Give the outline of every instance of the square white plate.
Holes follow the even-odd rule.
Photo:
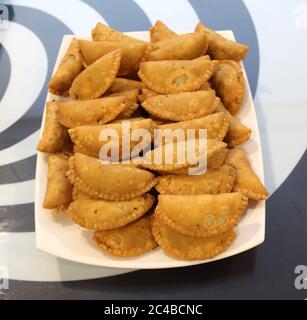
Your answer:
[[[45,193],[47,181],[47,161],[48,155],[43,153],[38,152],[37,158],[36,175],[35,210],[36,245],[38,249],[61,258],[81,263],[99,266],[120,268],[145,269],[167,268],[189,266],[218,260],[235,255],[257,246],[263,242],[265,237],[265,202],[261,201],[250,204],[246,213],[237,228],[237,237],[235,241],[227,251],[212,260],[200,261],[180,261],[168,256],[159,248],[142,256],[134,258],[117,258],[103,253],[91,240],[92,232],[83,230],[77,225],[72,222],[67,215],[53,215],[50,210],[44,209],[42,205]],[[252,129],[252,136],[250,140],[242,146],[246,151],[252,164],[253,168],[258,176],[263,182],[263,168],[261,146],[257,120],[252,97],[246,74],[244,69],[245,87],[245,99],[240,113],[238,117],[243,123]],[[54,70],[56,70],[74,35],[64,35]],[[138,39],[145,40],[149,39],[149,32],[132,32],[128,34]],[[221,34],[230,39],[234,39],[233,31],[222,31]],[[59,100],[64,99],[48,93],[46,101],[53,99]]]

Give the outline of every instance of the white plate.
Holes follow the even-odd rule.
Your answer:
[[[35,208],[36,244],[38,249],[61,258],[85,264],[108,267],[142,269],[170,268],[187,266],[205,263],[226,258],[240,253],[257,246],[263,242],[265,237],[265,202],[261,201],[250,204],[247,211],[236,230],[238,235],[235,241],[227,251],[212,260],[202,261],[183,261],[177,260],[167,255],[159,248],[142,256],[134,258],[118,258],[105,254],[95,245],[91,239],[92,231],[85,231],[75,224],[65,215],[53,215],[50,210],[44,209],[42,205],[46,188],[47,178],[47,154],[38,152],[37,158],[36,175]],[[256,116],[253,101],[245,71],[244,70],[245,84],[245,100],[241,111],[238,118],[246,125],[252,129],[252,136],[250,140],[242,146],[246,151],[252,164],[253,168],[263,182],[263,167],[260,138]],[[68,47],[73,37],[72,35],[65,35],[62,42],[55,67],[56,69]],[[149,36],[149,32],[134,32],[128,34],[138,39],[148,40]],[[220,33],[230,39],[234,39],[233,31],[224,31]],[[63,99],[48,93],[46,101],[53,99]]]

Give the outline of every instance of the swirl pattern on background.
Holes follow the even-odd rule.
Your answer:
[[[27,257],[17,253],[21,251],[32,252],[33,248],[28,245],[34,246],[34,215],[33,208],[36,153],[35,148],[38,137],[47,89],[47,82],[51,74],[63,35],[68,33],[89,34],[89,24],[94,25],[97,21],[97,17],[101,17],[100,21],[105,22],[111,26],[122,31],[134,31],[147,30],[156,19],[160,18],[160,13],[157,8],[165,7],[164,15],[170,18],[164,21],[177,31],[182,31],[181,26],[188,26],[192,29],[198,19],[207,23],[212,27],[218,29],[233,29],[238,39],[251,45],[251,51],[246,62],[246,67],[253,95],[256,89],[259,71],[259,53],[256,32],[251,18],[245,6],[241,0],[232,0],[232,10],[228,9],[222,0],[211,1],[207,0],[178,0],[169,6],[165,6],[165,1],[126,0],[124,6],[121,0],[109,1],[65,1],[65,8],[61,8],[61,18],[55,15],[57,5],[61,6],[61,1],[37,2],[29,0],[19,1],[15,0],[12,5],[8,5],[11,21],[31,31],[39,40],[44,48],[47,55],[48,63],[44,82],[34,101],[29,105],[23,106],[26,111],[20,118],[16,118],[12,125],[0,133],[0,193],[4,200],[0,203],[0,231],[10,232],[10,242],[14,238],[16,251],[12,250],[12,262],[16,259],[27,267]],[[107,272],[102,268],[88,268],[70,264],[83,271],[67,274],[63,277],[57,273],[50,276],[53,268],[58,268],[58,264],[65,263],[54,258],[34,252],[32,259],[32,264],[40,265],[41,261],[48,264],[49,270],[38,270],[36,275],[29,275],[11,265],[11,278],[44,280],[72,280],[88,278],[95,278],[128,271]],[[4,96],[9,84],[12,67],[16,67],[10,59],[10,53],[2,48],[0,50],[0,65],[2,76],[0,82],[0,97]],[[174,19],[176,15],[176,7],[180,16],[186,11],[190,20]],[[29,76],[29,80],[34,91],[40,86]],[[243,19],[244,28],[241,28],[242,21],[237,21],[233,16],[233,11]],[[4,244],[0,242],[0,251],[10,249]],[[11,101],[13,108],[19,108]],[[88,14],[85,22],[83,14]],[[23,50],[31,50],[30,46]],[[31,52],[34,56],[38,52]]]

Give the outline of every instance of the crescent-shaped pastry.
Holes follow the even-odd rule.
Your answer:
[[[125,97],[124,106],[125,104],[124,109],[117,117],[117,119],[126,119],[130,118],[137,109],[138,109],[139,105],[137,102],[138,100],[138,96],[139,90],[135,88],[125,91],[123,91],[111,94],[108,96],[113,97],[123,96]]]
[[[95,27],[92,31],[92,39],[95,41],[104,41],[125,42],[140,42],[144,43],[146,41],[142,41],[131,37],[126,35],[119,31],[112,28],[101,23],[97,23]]]
[[[156,183],[155,176],[150,172],[125,164],[104,164],[99,160],[76,152],[69,160],[69,168],[67,175],[71,183],[78,189],[86,193],[92,197],[112,201],[117,201],[128,200],[144,194],[150,190]]]
[[[82,57],[78,43],[77,39],[73,38],[71,43],[60,64],[57,70],[48,84],[48,88],[50,92],[57,95],[68,96],[68,92],[70,88],[73,81],[76,77],[83,69],[83,62]]]
[[[178,259],[185,260],[203,260],[212,259],[228,249],[228,247],[232,244],[236,237],[236,233],[232,230],[214,237],[206,238],[193,237],[185,235],[174,230],[163,224],[153,216],[151,220],[152,224],[152,232],[154,237],[157,242],[166,253]]]
[[[51,101],[46,104],[46,112],[43,132],[36,150],[43,152],[53,153],[62,151],[68,147],[70,143],[69,135],[67,130],[59,121],[59,103],[55,101]]]
[[[119,69],[121,58],[121,50],[115,50],[103,56],[90,65],[75,78],[69,91],[71,98],[83,100],[98,98],[105,93],[112,83],[116,76]]]
[[[79,152],[92,157],[98,158],[103,155],[101,153],[103,147],[112,146],[113,151],[118,153],[119,159],[117,160],[125,159],[129,159],[132,151],[136,152],[135,147],[141,142],[143,143],[141,147],[150,145],[153,138],[153,133],[156,126],[154,122],[150,119],[141,119],[136,121],[126,120],[125,122],[121,121],[104,125],[98,125],[82,126],[69,129],[69,133],[72,140],[76,146],[78,151]],[[134,135],[138,129],[142,129],[146,130],[148,134],[141,137],[134,137]],[[126,143],[127,139],[130,139],[130,147],[123,155],[122,152],[123,143]],[[101,158],[102,160],[106,160],[106,158]],[[131,127],[129,131],[128,125]]]
[[[131,74],[135,74],[139,68],[139,64],[143,58],[147,50],[147,44],[145,43],[135,41],[133,42],[125,42],[103,41],[95,41],[79,40],[79,44],[84,61],[86,65],[90,65],[104,55],[115,50],[120,49],[121,53],[121,60],[119,69],[118,74],[120,76],[125,76]]]
[[[107,253],[116,256],[123,257],[127,257],[138,256],[150,251],[154,249],[157,245],[152,234],[151,228],[150,217],[147,216],[120,228],[110,230],[102,231],[94,231],[93,239],[100,248]]]
[[[95,125],[108,123],[118,117],[120,113],[124,111],[125,107],[124,101],[126,100],[126,96],[118,96],[116,97],[106,97],[98,99],[86,100],[72,100],[68,102],[59,102],[59,122],[64,126],[68,128],[72,128],[84,125]]]
[[[236,225],[247,207],[248,199],[240,192],[228,193],[213,195],[158,195],[158,204],[155,210],[155,216],[162,223],[179,232],[189,236],[206,238],[219,235],[233,229]]]
[[[66,156],[59,154],[51,154],[48,158],[48,168],[47,187],[43,204],[43,207],[47,209],[56,209],[56,212],[64,211],[72,201],[72,191],[73,187],[66,176],[66,172],[68,169],[68,159]]]
[[[212,156],[208,159],[207,160],[207,169],[218,169],[224,164],[225,160],[227,154],[229,149],[225,148],[223,148],[223,149]],[[184,167],[186,168],[182,168],[175,170],[165,171],[161,171],[158,173],[162,174],[181,175],[189,175],[189,169],[192,167]],[[194,167],[196,166],[191,166]]]
[[[243,150],[238,148],[234,148],[229,151],[226,158],[225,163],[226,163],[234,167],[237,171],[236,177],[235,190],[239,191],[245,194],[249,199],[256,200],[262,200],[266,199],[269,194],[268,192],[258,177],[254,172],[251,167],[247,157]]]
[[[127,79],[117,77],[119,78],[115,78],[108,90],[108,93],[115,93],[132,90],[133,89],[138,89],[139,92],[141,90],[143,86],[141,81]]]
[[[154,202],[154,196],[147,194],[130,200],[110,202],[112,201],[89,199],[73,201],[70,205],[68,210],[68,214],[73,221],[86,229],[99,230],[106,230],[118,228],[126,225],[138,219],[146,213],[152,206]]]
[[[219,113],[215,113],[204,117],[186,121],[179,122],[160,125],[157,128],[155,136],[155,144],[158,145],[174,141],[174,133],[178,129],[183,130],[185,134],[184,139],[188,139],[187,133],[189,129],[195,129],[195,139],[199,138],[199,129],[206,129],[207,138],[216,140],[221,141],[223,140],[228,130],[229,125],[229,121],[226,115],[222,112]],[[166,134],[171,132],[172,134],[169,138]],[[183,138],[176,136],[176,140],[177,139]]]
[[[242,71],[240,66],[237,62],[228,60],[222,60],[217,63],[215,67],[211,82],[217,94],[221,99],[225,107],[232,115],[236,115],[239,111],[243,103],[245,87],[244,86],[244,79]]]
[[[152,97],[146,100],[142,104],[143,108],[151,114],[159,118],[169,120],[178,121],[182,121],[194,119],[203,117],[208,115],[214,112],[218,106],[220,102],[219,98],[215,97],[215,91],[211,90],[209,91],[205,91],[187,92],[172,94],[164,95],[160,95]]]
[[[205,54],[208,48],[208,39],[205,33],[187,33],[168,39],[153,43],[148,46],[148,52],[146,55],[146,60],[152,61],[167,60],[191,60],[199,57]]]
[[[148,169],[156,171],[169,171],[184,168],[190,167],[194,165],[197,166],[201,161],[207,154],[207,159],[209,159],[216,154],[226,147],[226,144],[222,142],[210,139],[207,140],[207,146],[202,145],[202,140],[194,139],[184,141],[180,141],[176,143],[165,144],[145,153],[143,157],[141,162],[141,166]]]
[[[196,27],[195,32],[202,32],[206,34],[209,40],[209,44],[208,53],[212,59],[221,60],[228,59],[237,61],[244,60],[247,54],[249,47],[245,45],[238,42],[232,41],[225,38],[208,27],[203,24],[199,22]]]
[[[224,112],[227,117],[229,120],[229,128],[224,140],[224,141],[228,143],[229,147],[233,147],[237,145],[239,145],[249,140],[249,139],[251,135],[251,129],[247,127],[240,122],[233,116],[231,114],[223,105],[221,102],[220,104],[216,110],[218,112]]]
[[[215,63],[206,57],[203,57],[192,60],[176,60],[154,61],[148,61],[140,63],[140,69],[138,73],[139,76],[145,85],[150,89],[162,94],[170,93],[189,92],[198,90],[202,84],[208,80],[213,73],[214,65]]]
[[[169,39],[177,36],[177,34],[173,31],[168,28],[162,21],[158,20],[157,20],[155,24],[155,25],[150,28],[150,38],[151,42],[160,42],[158,41]]]
[[[203,175],[195,175],[191,176],[187,175],[167,175],[159,176],[157,185],[155,187],[157,191],[161,194],[178,195],[188,195],[211,194],[216,194],[227,193],[231,192],[234,186],[236,175],[236,170],[228,165],[224,165],[217,169],[210,169],[206,171]]]

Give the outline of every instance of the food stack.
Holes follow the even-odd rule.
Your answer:
[[[43,207],[58,213],[66,212],[75,223],[93,233],[93,239],[103,251],[109,254],[122,257],[138,256],[152,250],[158,245],[168,254],[175,258],[187,260],[211,259],[226,250],[237,236],[234,230],[245,212],[249,200],[264,200],[268,194],[264,186],[254,172],[245,152],[237,146],[250,139],[251,130],[236,118],[244,99],[244,80],[239,61],[244,59],[248,50],[248,46],[228,40],[201,23],[196,26],[195,32],[178,35],[159,20],[150,30],[150,42],[138,40],[99,23],[92,31],[92,40],[73,39],[58,68],[49,83],[49,91],[55,96],[46,105],[44,128],[37,150],[49,153],[48,164],[48,182]],[[179,153],[173,152],[171,161],[153,161],[157,152],[165,156],[170,154],[170,150],[182,150],[185,155],[193,144],[197,162],[179,161]],[[199,174],[192,174],[200,160],[204,160],[198,143],[205,143],[207,170]],[[181,136],[163,136],[164,129],[169,133],[181,132]],[[136,131],[147,133],[139,139],[133,138]],[[207,134],[205,141],[200,135],[200,129],[205,129]],[[190,139],[189,132],[194,129],[195,135]]]

